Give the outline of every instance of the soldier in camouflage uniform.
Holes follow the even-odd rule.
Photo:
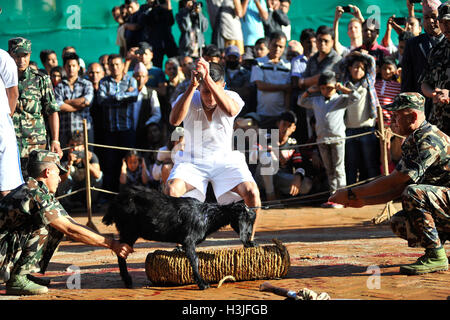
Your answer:
[[[366,185],[339,191],[329,199],[331,201],[354,207],[361,207],[365,205],[380,204],[402,197],[402,210],[395,214],[390,221],[393,232],[400,237],[408,241],[408,247],[425,247],[425,254],[412,264],[400,267],[400,272],[404,274],[421,274],[430,272],[448,270],[448,261],[443,245],[450,235],[450,138],[436,127],[425,120],[424,106],[425,98],[418,93],[405,92],[398,95],[392,104],[383,107],[393,112],[393,125],[396,133],[407,137],[402,146],[402,157],[395,169],[390,175],[382,177]]]
[[[21,165],[24,178],[28,176],[26,171],[27,165],[26,163],[30,152],[36,149],[47,149],[47,133],[45,119],[47,117],[48,122],[51,133],[51,143],[49,147],[50,151],[56,152],[62,157],[62,153],[59,142],[59,117],[58,112],[60,109],[56,102],[50,78],[46,75],[29,67],[31,52],[31,42],[24,38],[19,37],[8,40],[8,52],[15,61],[18,67],[19,83],[18,81],[19,96],[18,103],[12,118],[14,123],[21,161]]]
[[[438,17],[441,29],[445,37],[429,52],[427,64],[422,75],[422,90],[425,96],[433,99],[433,107],[430,116],[430,122],[435,125],[446,134],[450,136],[450,97],[449,93],[450,85],[450,0],[439,6],[438,10],[439,14]]]
[[[0,203],[0,282],[6,282],[6,295],[17,295],[40,294],[48,292],[49,280],[35,277],[30,274],[37,272],[44,273],[52,256],[64,234],[75,240],[91,245],[109,248],[119,256],[126,258],[133,250],[127,245],[108,237],[104,237],[77,223],[69,216],[54,195],[60,181],[59,172],[68,172],[61,166],[58,155],[49,151],[37,149],[29,154],[28,169],[30,176],[25,183],[5,196]]]

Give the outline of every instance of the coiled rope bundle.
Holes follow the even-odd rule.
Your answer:
[[[250,248],[231,249],[198,251],[198,255],[199,273],[204,280],[210,283],[216,283],[230,275],[237,281],[281,278],[287,275],[290,265],[290,259],[289,254],[285,246],[279,240],[273,239],[274,245],[269,245]],[[168,251],[159,250],[148,254],[145,263],[145,268],[148,279],[155,285],[182,285],[195,283],[191,265],[184,252],[176,251]]]

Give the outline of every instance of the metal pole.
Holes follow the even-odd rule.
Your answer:
[[[89,150],[88,149],[88,139],[87,120],[83,119],[84,142],[85,158],[85,165],[86,197],[86,202],[88,218],[87,226],[91,228],[97,232],[99,232],[92,220],[92,213],[91,192],[90,171],[90,167],[88,155]]]

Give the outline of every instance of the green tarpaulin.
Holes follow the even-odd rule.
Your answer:
[[[88,63],[97,61],[99,56],[106,53],[118,53],[118,48],[115,44],[117,24],[112,17],[111,10],[113,6],[122,4],[125,0],[0,0],[0,6],[2,10],[0,17],[0,48],[7,50],[8,39],[17,36],[22,36],[32,40],[32,60],[36,61],[40,68],[39,51],[46,49],[52,49],[56,51],[60,60],[63,47],[70,45],[75,47],[79,55]],[[289,14],[292,27],[292,39],[298,40],[301,30],[305,28],[316,28],[323,24],[332,26],[336,5],[348,5],[346,1],[330,1],[326,0],[318,1],[293,0]],[[393,14],[398,17],[407,16],[406,0],[385,0],[381,1],[351,1],[350,3],[359,6],[365,18],[378,17],[381,21],[380,42],[385,31],[387,18]],[[340,26],[340,34],[341,42],[345,45],[350,44],[346,35],[346,25],[350,18],[351,14],[344,14]],[[178,41],[180,33],[176,23],[172,29],[176,41]],[[171,0],[175,15],[178,10],[178,0]],[[211,27],[206,33],[206,41],[210,44],[211,34]],[[204,5],[203,12],[207,15],[206,7]],[[420,5],[416,5],[418,10],[422,9]],[[393,31],[393,39],[396,39],[396,35]],[[421,13],[417,13],[417,17],[421,17]],[[138,3],[146,3],[142,0]]]

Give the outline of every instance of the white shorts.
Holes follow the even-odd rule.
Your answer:
[[[225,157],[219,157],[212,159],[191,162],[185,161],[177,162],[172,169],[168,179],[169,181],[176,178],[180,179],[193,186],[195,190],[186,193],[183,197],[194,197],[201,201],[205,200],[207,190],[208,182],[211,182],[218,203],[223,204],[237,201],[242,199],[237,193],[231,192],[232,189],[243,182],[254,182],[253,176],[249,170],[243,154],[238,151],[234,151]]]
[[[20,164],[20,158],[17,143],[14,127],[10,115],[6,113],[0,113],[0,191],[12,190],[24,183],[22,176]]]

